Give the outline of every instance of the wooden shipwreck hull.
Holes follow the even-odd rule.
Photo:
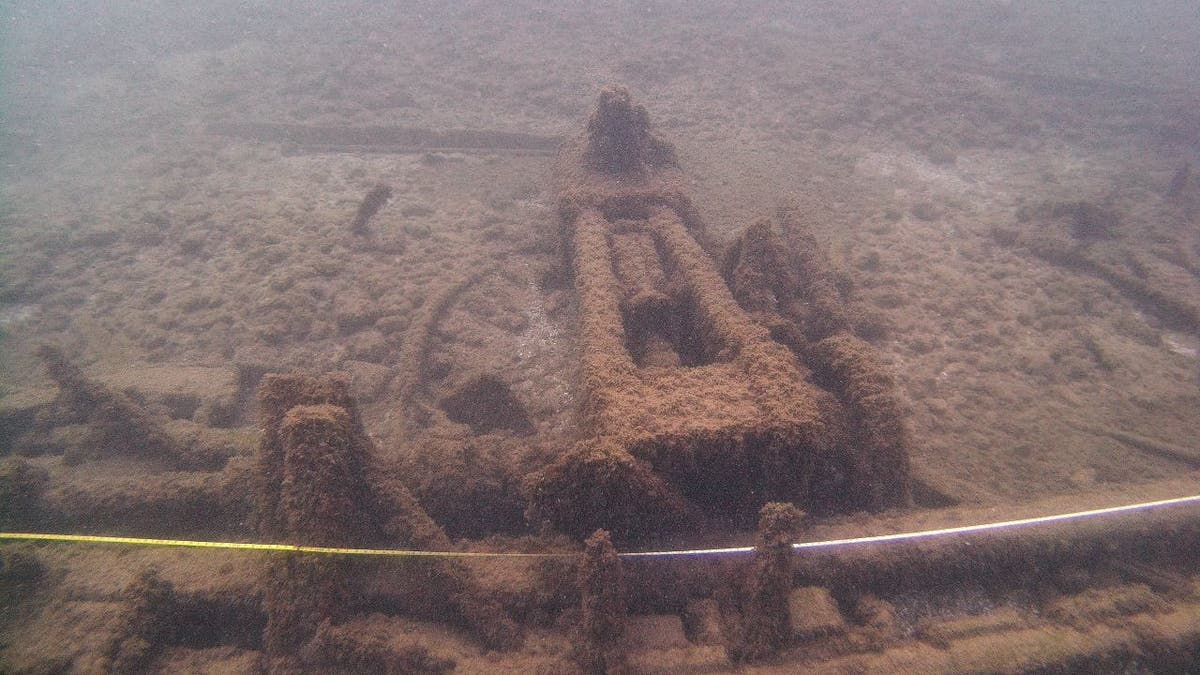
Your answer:
[[[785,316],[744,310],[701,243],[705,230],[687,194],[670,145],[651,134],[645,109],[632,103],[623,88],[605,89],[585,133],[563,149],[559,206],[562,230],[578,300],[584,432],[588,439],[528,481],[532,515],[580,537],[601,526],[624,538],[683,531],[715,518],[745,525],[767,500],[790,501],[819,512],[883,509],[908,503],[907,441],[897,405],[886,406],[887,421],[867,412],[867,397],[882,395],[893,401],[890,378],[882,377],[870,346],[847,333],[830,334],[811,344],[804,339],[779,340],[773,334],[801,335],[804,327]],[[866,443],[860,427],[884,421],[894,437]],[[856,391],[854,383],[879,382],[884,390]],[[814,370],[829,377],[825,387],[814,383]],[[762,280],[780,276],[776,269],[762,269]],[[776,284],[779,293],[804,293]],[[778,325],[792,325],[796,330],[779,332]]]

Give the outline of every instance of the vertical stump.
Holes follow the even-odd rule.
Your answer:
[[[264,430],[260,460],[261,480],[259,524],[263,534],[286,541],[325,546],[359,546],[368,538],[372,521],[367,509],[367,487],[364,474],[367,454],[344,379],[291,376],[267,376],[259,394]],[[264,635],[264,650],[273,658],[289,659],[311,640],[321,622],[342,620],[352,595],[346,560],[309,555],[287,555],[271,562],[264,598],[268,619]]]
[[[258,462],[257,526],[261,535],[271,540],[332,547],[450,548],[450,540],[395,475],[382,470],[344,378],[291,375],[265,375],[259,394],[262,434]],[[336,627],[359,600],[361,565],[341,556],[288,555],[275,558],[268,571],[264,601],[268,619],[263,646],[275,670],[301,669],[314,664],[300,663],[306,645],[312,641],[322,623]],[[412,607],[457,617],[488,649],[512,649],[521,645],[522,633],[496,602],[478,587],[467,568],[452,561],[432,559],[412,563],[406,572],[422,576],[401,594]]]
[[[578,580],[581,593],[581,619],[578,642],[574,654],[576,660],[586,673],[612,673],[626,670],[625,654],[622,643],[626,621],[625,589],[621,564],[607,531],[598,529],[586,542]]]
[[[284,448],[283,477],[280,487],[280,523],[287,533],[302,536],[313,545],[332,546],[349,546],[366,538],[369,516],[361,506],[366,500],[362,449],[356,447],[349,413],[340,406],[322,404],[295,406],[285,415],[280,430]]]
[[[730,659],[735,662],[761,661],[775,656],[791,642],[791,625],[789,609],[789,596],[792,585],[792,541],[805,515],[789,503],[771,502],[763,506],[760,515],[758,542],[755,551],[755,560],[745,605],[741,634],[728,649]]]

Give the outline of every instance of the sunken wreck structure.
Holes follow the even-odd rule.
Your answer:
[[[409,412],[396,443],[429,463],[417,472],[396,452],[378,452],[345,377],[275,373],[258,365],[231,372],[223,398],[189,406],[217,433],[257,391],[259,430],[217,444],[166,417],[162,401],[88,375],[55,347],[37,351],[58,394],[0,417],[12,456],[0,457],[0,529],[32,532],[81,529],[182,538],[214,537],[422,553],[383,559],[272,551],[257,559],[232,551],[186,557],[170,551],[79,550],[24,541],[0,552],[0,605],[9,610],[0,658],[2,672],[197,672],[335,672],[493,672],[721,672],[741,664],[838,672],[1114,672],[1134,668],[1183,673],[1200,655],[1200,610],[1194,573],[1200,525],[1187,509],[1118,507],[1111,517],[1019,530],[1003,527],[961,538],[921,537],[874,546],[823,547],[818,555],[793,555],[792,542],[831,543],[884,531],[920,531],[995,518],[995,504],[966,505],[847,520],[804,516],[899,507],[927,488],[908,476],[909,438],[895,385],[868,339],[877,327],[855,307],[813,235],[793,212],[757,221],[721,251],[712,245],[688,196],[671,146],[652,132],[646,111],[620,89],[606,89],[584,135],[563,147],[558,228],[578,310],[580,426],[549,437],[500,375],[469,369],[440,397],[412,394],[429,381],[428,345],[438,338],[437,320],[461,292],[499,265],[468,265],[426,300],[405,339],[390,409]],[[723,537],[758,521],[754,559],[617,554],[635,539],[662,541],[708,524]],[[1057,497],[1014,506],[1012,517],[1034,516],[1077,503]],[[1163,498],[1193,487],[1187,475],[1147,488],[1146,498]],[[410,430],[453,425],[469,430],[421,442]],[[530,520],[575,537],[524,528],[519,480],[523,477]],[[70,479],[119,473],[88,493]],[[486,528],[511,517],[520,525],[502,534]],[[541,444],[523,463],[513,448]],[[1096,493],[1111,505],[1126,493]]]
[[[391,471],[386,471],[363,427],[346,378],[283,374],[265,376],[258,395],[263,434],[258,458],[256,520],[260,534],[270,538],[310,542],[314,545],[340,547],[398,546],[445,550],[451,541]],[[467,569],[450,560],[419,561],[402,570],[374,567],[339,557],[289,554],[272,560],[266,574],[263,605],[267,617],[262,644],[272,673],[345,666],[345,659],[328,657],[322,627],[335,626],[364,605],[420,615],[454,617],[483,644],[500,651],[520,646],[520,630],[495,601],[479,590]],[[394,664],[395,654],[360,659],[357,664],[371,672],[406,672]],[[380,587],[388,589],[384,600],[378,599]]]
[[[563,147],[559,201],[561,231],[579,307],[583,441],[527,480],[529,514],[581,539],[600,527],[625,540],[686,531],[712,519],[752,526],[759,509],[768,501],[794,502],[815,514],[902,506],[910,502],[907,435],[892,380],[871,347],[853,333],[854,324],[810,235],[799,236],[811,248],[793,253],[768,220],[755,224],[731,246],[720,269],[703,245],[706,230],[686,191],[672,146],[652,132],[647,113],[622,87],[604,89],[584,134]]]

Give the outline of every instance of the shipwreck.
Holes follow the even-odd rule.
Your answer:
[[[620,87],[605,88],[583,134],[563,146],[559,198],[562,240],[578,302],[583,441],[526,481],[531,515],[579,537],[602,527],[624,539],[683,532],[713,520],[749,525],[766,501],[792,502],[818,513],[897,507],[909,503],[908,440],[893,382],[870,345],[855,335],[835,289],[821,282],[828,266],[815,251],[791,252],[768,220],[754,225],[730,247],[721,266],[703,245],[705,227],[686,191],[673,146],[652,132],[647,111]]]

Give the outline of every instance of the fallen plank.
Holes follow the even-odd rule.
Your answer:
[[[290,150],[309,153],[333,152],[414,153],[437,152],[475,152],[538,155],[552,155],[557,152],[561,139],[557,137],[489,130],[435,130],[415,127],[385,126],[347,127],[245,122],[211,124],[207,129],[209,133],[268,143],[281,143]]]

